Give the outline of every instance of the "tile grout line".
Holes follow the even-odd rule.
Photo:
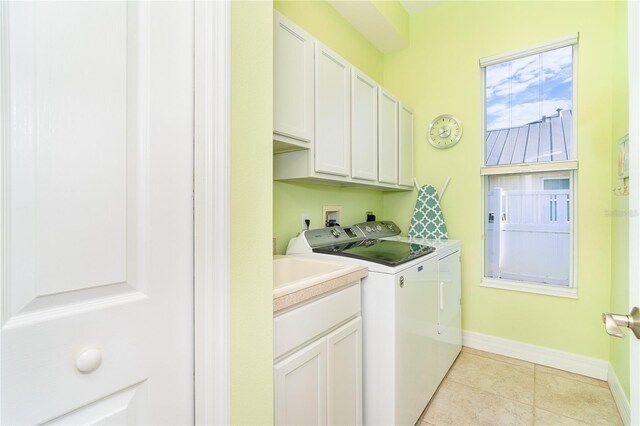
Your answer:
[[[488,356],[470,352],[466,352],[467,355],[477,356],[483,358],[509,365],[510,366],[517,367],[523,369],[529,369],[526,367],[518,364],[505,361]],[[520,360],[515,358],[503,356],[504,355],[495,354],[503,357],[508,358],[525,363],[531,364],[535,367],[536,364],[528,361]],[[484,351],[479,351],[482,352],[486,352]]]
[[[561,378],[562,379],[568,380],[580,383],[586,385],[597,387],[602,387],[595,384],[582,381],[567,377],[551,372],[542,372],[539,374],[546,374]],[[557,413],[553,411],[546,409],[540,408],[540,409],[559,416],[579,422],[585,423],[584,420],[579,419],[569,416],[565,413]],[[535,364],[535,368],[534,370],[536,373],[534,376],[534,386],[535,386],[538,366],[539,367],[551,368],[543,365]],[[535,387],[534,389],[534,414],[537,407],[535,392]],[[619,416],[619,412],[616,407],[618,414]]]
[[[476,392],[481,392],[486,395],[503,399],[520,404],[525,405],[529,404],[512,398],[494,393],[481,388],[477,387],[449,378],[450,381],[457,384],[468,388]]]

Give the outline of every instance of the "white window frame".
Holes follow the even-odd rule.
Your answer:
[[[578,96],[577,92],[578,82],[578,46],[579,34],[575,33],[567,36],[506,53],[480,59],[479,63],[481,74],[481,125],[482,145],[480,163],[482,220],[481,221],[481,257],[480,286],[568,298],[578,299],[578,234],[578,197],[578,135],[577,116]],[[573,159],[566,161],[518,164],[502,166],[485,166],[486,156],[486,90],[485,67],[568,46],[573,46],[572,83],[572,149]],[[570,196],[572,200],[570,214],[569,285],[565,286],[549,284],[492,278],[485,277],[486,238],[486,196],[489,176],[509,174],[524,174],[554,171],[570,171]]]

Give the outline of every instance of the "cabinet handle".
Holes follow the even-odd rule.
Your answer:
[[[440,307],[439,305],[440,310],[444,310],[444,282],[440,282],[439,291],[439,301]]]

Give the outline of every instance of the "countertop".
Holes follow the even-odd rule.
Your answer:
[[[274,288],[273,293],[273,310],[274,314],[296,305],[301,304],[339,289],[347,287],[362,279],[368,275],[368,269],[363,266],[351,264],[343,264],[340,270],[307,278],[303,280],[294,281],[289,285]],[[274,256],[274,260],[284,258],[289,256]],[[331,263],[337,264],[340,262],[332,262]]]

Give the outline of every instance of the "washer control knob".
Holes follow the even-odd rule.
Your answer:
[[[379,225],[377,225],[376,228],[378,232],[382,231],[382,227]]]
[[[331,233],[335,238],[339,237],[341,233],[339,229],[335,228],[333,229],[332,229]]]
[[[371,233],[373,229],[369,226],[367,225],[365,228],[366,232],[370,233],[370,231]]]
[[[390,231],[394,231],[394,229],[393,224],[387,224],[387,226]]]

